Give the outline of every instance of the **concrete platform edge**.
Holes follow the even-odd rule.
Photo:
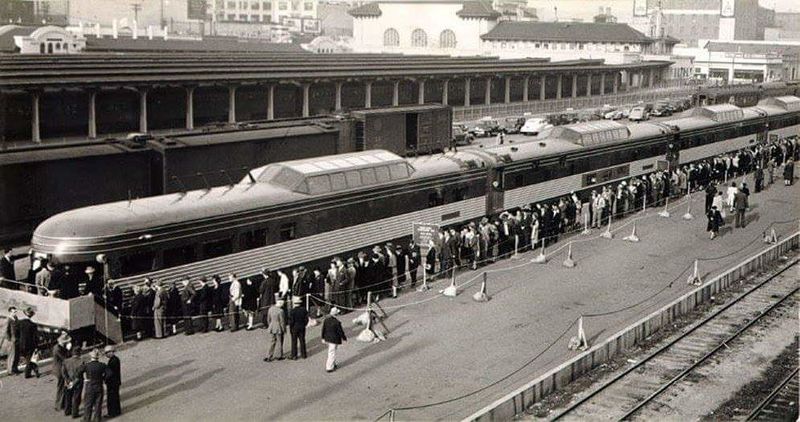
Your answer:
[[[723,273],[617,333],[603,342],[594,346],[557,367],[467,417],[463,421],[487,422],[492,421],[509,421],[548,394],[565,386],[587,372],[604,363],[617,354],[634,346],[679,316],[691,311],[698,305],[708,301],[711,297],[747,275],[764,267],[787,252],[800,246],[800,230],[788,236],[779,242]]]

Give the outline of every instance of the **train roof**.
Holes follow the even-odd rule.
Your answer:
[[[796,111],[800,110],[800,98],[793,96],[781,96],[775,97],[767,98],[759,102],[759,107],[766,106],[770,106],[781,109],[783,111]]]
[[[743,119],[744,115],[742,109],[732,104],[718,104],[705,106],[694,109],[693,116],[705,117],[719,123],[735,122]]]

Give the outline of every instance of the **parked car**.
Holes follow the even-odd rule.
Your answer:
[[[467,130],[463,127],[459,125],[453,125],[452,130],[452,135],[454,144],[459,146],[464,145],[468,145],[472,143],[474,136]]]
[[[633,108],[632,108],[628,117],[629,121],[644,121],[649,119],[649,114],[646,109],[642,106],[638,106]]]
[[[604,114],[603,118],[607,120],[619,120],[625,117],[625,112],[622,110],[614,110],[608,112]]]
[[[519,133],[521,127],[525,124],[525,119],[521,117],[507,117],[501,121],[502,131],[506,133],[511,134]]]
[[[524,124],[520,129],[520,133],[530,136],[535,136],[545,130],[553,127],[553,125],[549,123],[547,119],[543,118],[531,118],[526,120]]]
[[[502,129],[498,121],[491,119],[482,119],[470,127],[469,132],[475,137],[485,137],[494,136],[500,133]]]

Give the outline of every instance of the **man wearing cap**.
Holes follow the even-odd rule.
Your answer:
[[[5,336],[10,345],[7,360],[7,368],[10,368],[10,375],[16,375],[22,372],[18,370],[19,360],[19,320],[17,314],[17,308],[13,306],[8,308],[8,319]]]
[[[270,337],[270,344],[268,354],[264,359],[265,362],[270,362],[274,360],[283,360],[283,341],[286,325],[286,321],[283,310],[284,302],[282,299],[276,301],[275,305],[270,306],[267,313],[268,333]],[[278,351],[277,358],[274,353],[276,344],[278,345]]]
[[[107,393],[107,415],[111,418],[121,415],[120,396],[119,392],[121,383],[121,367],[119,358],[115,354],[115,348],[111,345],[107,345],[104,350],[106,357],[108,358],[107,365],[109,372],[109,376],[106,377],[105,381]]]
[[[90,354],[90,361],[81,367],[78,373],[78,378],[84,379],[84,388],[85,392],[83,421],[88,421],[93,420],[100,421],[102,417],[103,397],[104,393],[103,389],[103,385],[106,380],[111,377],[111,372],[105,363],[99,362],[100,352],[98,349],[93,349]]]
[[[299,342],[300,356],[303,360],[307,358],[305,334],[306,334],[306,327],[309,321],[308,313],[303,305],[303,299],[299,295],[292,298],[293,309],[289,312],[289,326],[291,338],[291,353],[290,360],[296,360],[298,356],[298,344]]]
[[[329,373],[336,370],[336,349],[344,341],[348,341],[340,322],[335,316],[339,314],[339,309],[335,307],[331,309],[329,316],[325,318],[322,328],[322,342],[328,346],[328,356],[326,362],[326,371]]]
[[[57,382],[57,388],[54,409],[58,411],[65,409],[65,380],[63,374],[63,366],[64,362],[70,354],[66,346],[72,341],[68,333],[64,331],[62,331],[52,351],[53,361],[53,369],[52,373],[56,376]]]

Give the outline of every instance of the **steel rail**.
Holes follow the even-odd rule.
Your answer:
[[[745,420],[748,421],[754,420],[762,413],[765,408],[771,404],[778,394],[780,394],[793,378],[797,376],[797,375],[800,370],[800,368],[795,368],[788,377],[785,378],[763,401],[749,414]]]
[[[745,292],[692,327],[687,331],[656,350],[634,365],[617,375],[607,382],[586,396],[571,405],[566,409],[551,419],[552,422],[560,419],[571,413],[604,390],[613,385],[657,356],[671,348],[672,346],[708,323],[740,301],[776,278],[790,268],[794,267],[800,260],[796,260],[749,290]],[[799,288],[795,288],[790,295],[797,291]]]

